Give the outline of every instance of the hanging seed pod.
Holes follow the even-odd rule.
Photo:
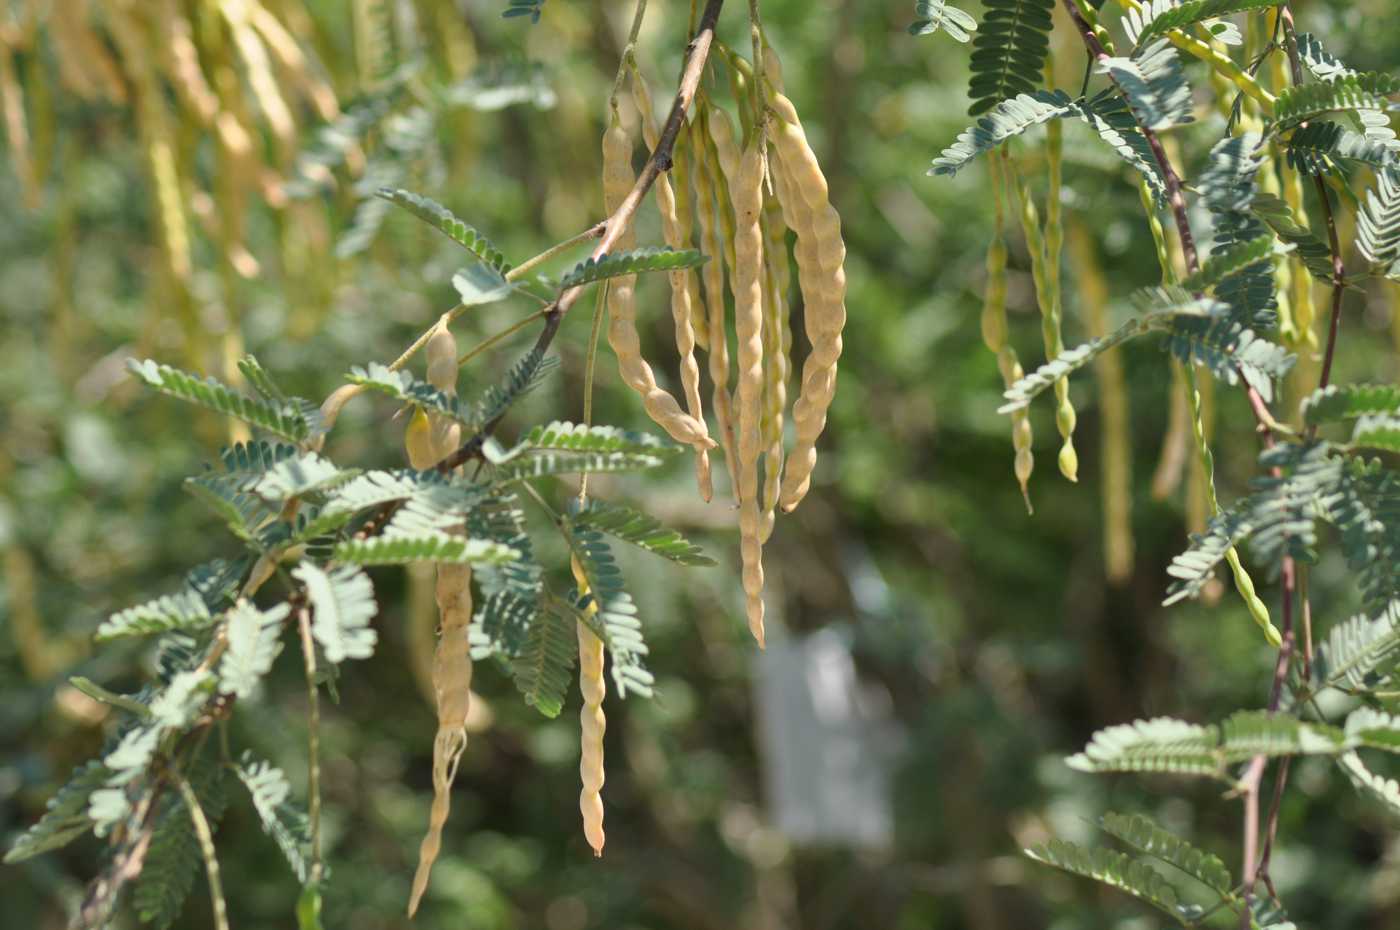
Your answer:
[[[738,482],[737,495],[740,508],[741,551],[743,562],[743,581],[749,628],[761,648],[764,643],[764,624],[761,510],[757,465],[762,446],[761,424],[764,404],[763,338],[764,292],[763,237],[761,223],[763,208],[764,149],[761,128],[744,152],[730,188],[736,224],[734,292],[738,367]]]
[[[986,257],[987,280],[981,318],[981,327],[984,343],[995,354],[1004,386],[1009,387],[1024,375],[1015,350],[1009,345],[1006,311],[1007,277],[1007,252],[1005,238],[1005,153],[1003,149],[989,161],[994,200],[994,232]],[[1033,434],[1027,411],[1022,409],[1012,413],[1012,431],[1014,454],[1014,471],[1028,509],[1032,509],[1028,487],[1029,480],[1033,472],[1034,458],[1031,449]]]
[[[840,217],[830,203],[826,180],[803,132],[794,106],[784,95],[775,93],[768,100],[777,117],[770,125],[776,159],[786,180],[776,188],[786,225],[797,233],[796,252],[799,284],[804,298],[804,321],[811,348],[803,367],[802,384],[792,412],[795,429],[795,444],[785,463],[779,504],[786,513],[794,509],[808,491],[817,456],[816,443],[823,429],[834,392],[846,316],[844,259],[846,250],[841,236]]]
[[[651,368],[641,356],[640,341],[636,326],[635,275],[625,275],[610,279],[607,296],[609,318],[608,341],[618,359],[620,373],[625,383],[640,395],[649,416],[678,442],[708,448],[714,445],[703,422],[685,413],[675,399],[657,385]],[[632,143],[614,110],[603,140],[603,179],[605,210],[611,216],[631,190],[635,182],[631,161]],[[630,249],[636,240],[630,230],[617,241],[617,249]]]
[[[90,16],[81,0],[53,0],[48,23],[61,76],[67,86],[85,99],[106,98],[116,103],[126,103],[127,91],[118,65],[90,24]]]
[[[765,360],[764,377],[764,416],[761,424],[764,461],[764,480],[760,540],[766,543],[772,531],[779,493],[783,455],[783,430],[790,352],[790,327],[788,323],[787,293],[790,282],[784,226],[776,196],[765,197],[762,221],[764,236],[764,300],[763,349]]]
[[[700,423],[704,422],[699,385],[699,368],[695,356],[696,339],[692,324],[693,315],[692,298],[699,291],[694,271],[690,268],[669,272],[672,311],[680,360],[680,371],[688,415]],[[690,247],[690,225],[681,223],[676,194],[667,175],[662,172],[652,186],[657,206],[662,218],[663,236],[668,246],[681,251]],[[648,148],[654,152],[659,142],[659,131],[655,121],[651,100],[639,70],[633,70],[631,85],[635,103],[641,116],[644,139]],[[697,479],[702,497],[708,502],[714,496],[708,452],[711,443],[695,445]]]
[[[606,692],[603,643],[583,621],[577,621],[580,670],[580,687],[583,698],[581,714],[581,746],[580,767],[581,783],[580,804],[585,836],[596,856],[601,856],[606,841],[603,826],[604,814],[601,792],[605,779],[603,748],[606,720],[602,705]],[[589,593],[586,576],[575,557],[570,564],[582,598]],[[590,617],[596,615],[598,605],[590,600],[587,610]]]

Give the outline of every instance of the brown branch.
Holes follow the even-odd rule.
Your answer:
[[[605,230],[590,257],[595,260],[608,253],[629,227],[643,199],[661,173],[671,168],[673,149],[702,77],[714,39],[715,28],[724,0],[707,0],[696,34],[688,45],[685,66],[669,113],[657,143],[632,189],[614,212],[603,223]],[[544,326],[536,340],[534,350],[542,354],[552,344],[564,316],[582,293],[586,284],[563,290],[546,311]],[[499,417],[486,424],[455,452],[437,465],[437,470],[447,473],[479,455],[487,439],[499,421]]]

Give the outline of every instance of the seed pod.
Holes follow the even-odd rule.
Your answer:
[[[719,435],[731,481],[734,487],[734,447],[731,402],[728,386],[729,357],[726,330],[726,306],[724,290],[724,245],[722,216],[727,215],[727,205],[717,189],[720,180],[718,166],[706,140],[708,136],[703,109],[697,108],[696,121],[688,127],[691,149],[696,155],[694,179],[702,249],[711,259],[702,268],[709,331],[708,368],[713,386],[712,406],[719,429]]]
[[[732,284],[735,300],[735,316],[738,341],[738,479],[737,496],[740,507],[741,548],[746,608],[750,630],[761,647],[764,643],[764,621],[761,522],[757,463],[762,447],[761,424],[764,400],[763,344],[764,288],[763,236],[761,222],[763,207],[764,149],[760,130],[744,151],[730,188],[736,224],[736,273]]]
[[[577,621],[580,669],[580,688],[583,698],[581,714],[581,745],[580,772],[582,784],[580,803],[585,835],[596,856],[601,856],[605,841],[603,826],[604,812],[600,793],[605,780],[603,749],[606,720],[602,705],[605,695],[603,643],[583,621]],[[589,592],[586,576],[575,557],[571,566],[581,597]],[[590,617],[597,614],[597,604],[591,601],[586,609]]]
[[[1007,288],[1007,251],[1005,241],[1005,150],[993,155],[989,162],[994,204],[994,234],[988,249],[986,261],[987,280],[981,318],[981,327],[984,343],[995,354],[1004,385],[1008,387],[1024,375],[1016,353],[1007,340],[1006,298]],[[1032,510],[1027,484],[1033,472],[1034,458],[1030,448],[1033,438],[1027,410],[1021,409],[1012,414],[1013,447],[1015,451],[1014,470],[1028,510]]]
[[[796,436],[793,449],[785,463],[779,504],[786,513],[794,509],[808,491],[817,456],[815,445],[824,427],[836,384],[837,365],[842,347],[842,330],[846,322],[844,261],[845,248],[840,229],[840,218],[829,202],[827,182],[801,128],[795,108],[783,94],[774,94],[769,101],[778,118],[771,123],[775,153],[785,181],[776,189],[786,224],[798,234],[796,254],[799,282],[804,300],[804,319],[811,350],[804,364],[801,389],[792,413]]]
[[[675,196],[677,220],[688,248],[691,243],[696,211],[695,199],[691,191],[692,169],[692,142],[688,123],[683,123],[681,131],[677,135],[672,151],[672,167],[670,173],[673,179],[673,191]],[[701,292],[699,276],[692,268],[686,279],[689,291],[692,316],[692,327],[698,348],[706,351],[709,344],[709,332],[706,306]]]
[[[433,660],[432,677],[437,706],[438,727],[434,742],[432,775],[434,791],[429,828],[421,843],[407,914],[413,916],[426,889],[432,866],[440,850],[442,831],[450,811],[451,789],[461,757],[467,744],[466,723],[469,710],[472,669],[468,639],[472,610],[470,565],[439,564],[436,593],[440,619],[440,633]]]
[[[764,299],[763,350],[765,359],[764,413],[761,425],[764,460],[764,481],[760,539],[766,543],[772,531],[779,492],[783,454],[783,425],[789,364],[790,334],[787,317],[787,290],[790,282],[784,226],[776,197],[771,195],[765,198],[763,216],[764,244]]]
[[[440,325],[429,339],[425,351],[427,362],[427,379],[434,387],[450,396],[455,396],[457,377],[457,342],[447,325]],[[461,426],[457,421],[435,413],[429,417],[432,427],[432,451],[436,462],[446,458],[456,450],[460,442]]]
[[[86,99],[104,96],[116,103],[126,103],[127,90],[117,63],[102,40],[93,29],[82,0],[53,0],[48,23],[61,76],[67,86]]]
[[[607,299],[609,315],[608,341],[618,359],[620,373],[625,383],[641,396],[648,415],[678,442],[709,448],[714,445],[703,422],[683,412],[675,398],[658,386],[651,368],[642,358],[636,323],[635,287],[637,275],[626,275],[610,279]],[[622,126],[617,112],[613,110],[610,125],[603,137],[603,180],[605,209],[611,216],[630,192],[635,182],[631,161],[632,143]],[[629,229],[615,245],[620,250],[631,248],[636,239]]]
[[[680,371],[689,415],[703,424],[703,410],[699,388],[699,368],[695,356],[696,339],[692,324],[693,310],[691,301],[698,288],[693,268],[669,272],[672,311],[680,360]],[[663,225],[663,236],[668,246],[681,251],[690,247],[690,225],[681,223],[676,194],[667,175],[663,173],[656,178],[653,189]],[[635,102],[641,116],[644,139],[649,149],[654,151],[659,142],[659,131],[655,121],[650,98],[640,72],[634,70],[631,83]],[[712,498],[713,492],[708,453],[709,444],[695,445],[697,479],[702,496],[707,502]]]

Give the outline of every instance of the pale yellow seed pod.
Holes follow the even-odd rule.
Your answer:
[[[457,343],[449,328],[442,323],[429,339],[425,352],[427,360],[427,379],[434,387],[450,396],[455,396],[457,377]],[[429,416],[432,429],[432,452],[435,458],[434,464],[452,454],[460,444],[461,426],[458,422],[447,417],[435,414]]]
[[[466,723],[470,708],[470,688],[473,669],[468,640],[468,629],[472,616],[471,569],[469,565],[439,564],[436,595],[440,618],[440,633],[433,660],[432,677],[437,707],[438,727],[434,742],[432,775],[434,790],[429,827],[420,845],[419,862],[414,876],[408,910],[410,918],[415,914],[427,886],[432,866],[440,852],[442,832],[450,811],[451,789],[461,757],[467,745]]]
[[[687,243],[691,242],[696,213],[695,199],[691,187],[693,167],[692,142],[688,123],[683,123],[672,150],[673,163],[670,173],[673,183],[678,224]],[[692,269],[687,278],[692,314],[692,326],[698,349],[708,351],[709,335],[707,311],[700,287],[700,276]]]
[[[789,359],[784,337],[787,309],[786,298],[789,274],[784,226],[776,197],[765,198],[763,219],[764,235],[764,319],[763,323],[764,379],[764,413],[762,422],[764,465],[763,509],[761,517],[760,541],[766,543],[772,531],[779,492],[783,457],[783,428]]]
[[[696,338],[693,327],[692,299],[698,291],[698,283],[693,268],[669,272],[672,311],[680,360],[680,371],[688,415],[703,424],[703,409],[699,386],[699,367],[695,356]],[[667,174],[663,173],[656,178],[653,189],[663,226],[663,236],[668,246],[681,251],[690,247],[690,226],[688,221],[683,225],[679,214],[677,194]],[[659,142],[659,131],[656,124],[650,97],[639,71],[634,71],[631,84],[635,103],[641,116],[644,139],[649,149],[655,150]],[[708,452],[710,443],[695,445],[697,480],[702,497],[708,502],[714,496]]]
[[[640,341],[636,326],[635,275],[626,275],[610,279],[607,295],[609,317],[608,340],[618,360],[620,373],[625,383],[641,396],[648,415],[673,438],[682,443],[708,448],[714,446],[704,422],[684,412],[675,398],[658,386],[651,368],[641,356]],[[603,139],[603,180],[605,209],[611,216],[630,192],[635,182],[631,161],[632,144],[615,111]],[[620,250],[631,248],[636,239],[629,229],[615,245]]]
[[[740,507],[741,553],[743,561],[742,577],[749,628],[761,648],[764,644],[764,624],[761,511],[757,466],[762,447],[761,427],[764,383],[763,360],[763,237],[761,223],[763,207],[764,149],[759,136],[744,150],[730,188],[736,228],[734,244],[736,253],[735,274],[732,284],[735,303],[738,373],[737,402],[739,421],[737,434],[738,450],[738,500]]]
[[[807,142],[791,102],[778,93],[769,100],[778,117],[772,124],[774,147],[786,181],[777,189],[786,224],[797,233],[798,276],[805,303],[804,319],[811,350],[804,364],[801,389],[792,413],[796,436],[793,449],[785,462],[780,499],[781,508],[788,513],[796,507],[808,490],[816,459],[816,443],[825,425],[826,417],[835,389],[837,364],[842,348],[842,331],[846,321],[845,296],[844,249],[839,216],[828,201],[828,186],[815,156]]]
[[[724,287],[724,246],[721,217],[728,209],[717,190],[718,166],[707,145],[703,113],[697,111],[697,119],[687,128],[692,151],[696,155],[694,178],[702,251],[711,258],[702,268],[709,336],[708,351],[708,368],[713,387],[712,404],[732,485],[736,485],[734,478],[734,449],[731,400],[728,388],[729,360],[726,330],[726,307]]]
[[[127,90],[117,63],[91,25],[91,17],[82,0],[53,0],[48,22],[61,77],[70,88],[86,99],[103,96],[117,103],[126,103]]]
[[[580,807],[586,839],[596,855],[601,857],[605,842],[603,825],[604,815],[601,792],[605,779],[603,745],[606,723],[603,705],[606,692],[603,643],[584,622],[577,621],[580,670],[580,689],[582,694],[580,775],[581,779]],[[570,563],[581,596],[589,592],[586,576],[575,557]],[[591,601],[587,609],[590,617],[597,614],[597,604]]]

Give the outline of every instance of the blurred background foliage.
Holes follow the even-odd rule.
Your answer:
[[[1084,839],[1104,809],[1141,809],[1236,864],[1239,806],[1196,784],[1079,776],[1061,763],[1097,726],[1164,712],[1199,720],[1264,700],[1272,656],[1236,598],[1163,610],[1165,566],[1202,515],[1191,472],[1165,497],[1151,494],[1171,407],[1166,357],[1148,345],[1127,351],[1135,553],[1121,582],[1106,581],[1095,382],[1079,379],[1081,483],[1058,478],[1049,405],[1035,411],[1038,465],[1028,516],[1012,477],[1008,422],[995,413],[1001,382],[976,326],[991,213],[985,174],[925,178],[927,163],[966,123],[966,46],[906,34],[913,4],[766,0],[763,15],[845,223],[850,318],[840,384],[813,493],[768,546],[770,614],[796,636],[830,630],[854,660],[863,697],[891,729],[892,834],[873,843],[801,842],[780,830],[758,678],[768,671],[743,627],[732,511],[698,501],[687,469],[595,485],[598,494],[628,498],[705,543],[725,564],[705,572],[627,563],[648,627],[659,697],[609,708],[606,857],[593,860],[578,828],[577,717],[539,718],[492,669],[477,676],[478,704],[437,877],[417,924],[429,928],[1135,928],[1155,925],[1127,900],[1033,865],[1018,850],[1053,834]],[[70,768],[99,749],[109,715],[65,682],[80,674],[119,691],[135,689],[151,658],[140,644],[92,650],[91,633],[106,613],[171,588],[184,569],[231,549],[178,483],[231,439],[227,423],[137,396],[122,364],[144,355],[237,380],[231,361],[250,350],[295,393],[325,395],[351,364],[390,359],[453,301],[451,242],[364,194],[387,182],[435,196],[519,260],[598,221],[600,121],[632,7],[619,1],[551,0],[538,23],[500,17],[500,3],[439,0],[8,0],[0,3],[0,84],[8,142],[0,155],[0,538],[0,836],[22,830]],[[421,582],[383,572],[380,652],[343,679],[322,735],[329,863],[325,925],[348,930],[398,927],[429,799],[433,719],[421,678],[434,620]],[[1285,803],[1273,876],[1300,926],[1400,926],[1400,843],[1375,812],[1305,759]],[[1067,193],[1116,300],[1158,274],[1134,187],[1070,135]],[[233,804],[217,832],[234,927],[288,927],[297,890],[246,806]],[[5,927],[60,927],[103,854],[93,839],[1,872]],[[1400,41],[1387,0],[1298,3],[1300,21],[1357,68],[1396,69]],[[304,772],[305,692],[292,662],[262,701],[235,714],[235,735],[298,777]],[[1396,380],[1400,295],[1377,290],[1347,308],[1338,380]],[[353,404],[332,441],[338,460],[376,466],[400,463],[400,428],[382,403]],[[517,417],[578,419],[588,312],[576,312],[558,343],[565,369]],[[686,5],[652,0],[638,55],[658,97],[678,72]],[[1220,394],[1217,469],[1223,499],[1237,496],[1255,467],[1241,398]],[[1025,360],[1042,358],[1027,258],[1018,243],[1011,254],[1012,338]],[[661,277],[642,285],[649,358],[675,371]],[[605,347],[597,419],[638,428],[640,406],[612,375]],[[1326,559],[1314,574],[1314,601],[1326,623],[1348,614],[1341,565]],[[510,324],[521,309],[500,303],[463,316],[463,347]],[[489,381],[514,355],[490,352],[463,374],[468,384]],[[202,878],[177,927],[207,926]],[[739,4],[722,17],[721,36],[746,46]],[[1062,85],[1078,86],[1078,50],[1061,46]],[[1070,299],[1066,338],[1075,343],[1088,325]],[[640,242],[660,242],[658,221],[644,210]]]

